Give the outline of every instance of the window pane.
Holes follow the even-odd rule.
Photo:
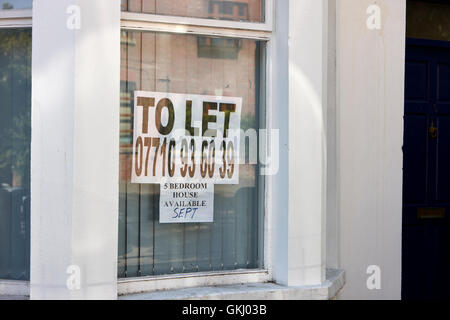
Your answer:
[[[242,97],[241,129],[259,131],[262,108],[259,104],[260,87],[260,53],[265,43],[250,40],[214,38],[172,34],[124,31],[122,35],[121,48],[121,122],[120,153],[119,277],[129,277],[211,271],[262,268],[262,248],[263,218],[262,197],[263,181],[259,175],[257,165],[243,164],[239,167],[239,185],[215,185],[214,202],[214,223],[177,224],[161,224],[159,218],[160,184],[131,184],[133,134],[134,90],[186,94],[192,94],[231,97]],[[249,142],[240,141],[241,148],[248,147]]]
[[[435,40],[450,41],[450,4],[433,3],[429,3],[417,1],[407,1],[407,37],[414,38]]]
[[[264,22],[264,0],[236,0],[232,1],[228,0],[122,0],[122,10],[125,11],[166,15],[183,16],[190,17],[214,19],[238,21],[257,22]]]
[[[22,29],[14,30],[0,30],[0,165],[0,279],[29,280],[30,202],[30,143],[31,135],[30,122],[31,100],[31,31]]]
[[[32,0],[0,0],[0,10],[5,9],[3,10],[14,9],[25,9],[32,8]]]

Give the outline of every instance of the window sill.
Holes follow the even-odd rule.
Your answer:
[[[343,287],[345,283],[345,272],[342,270],[327,270],[327,279],[323,284],[316,286],[294,287],[288,287],[272,283],[254,283],[235,285],[205,286],[201,287],[161,291],[131,295],[119,297],[120,300],[286,300],[327,300],[335,298],[338,293]]]
[[[231,285],[239,283],[259,283],[268,282],[270,278],[269,272],[265,270],[237,270],[233,271],[210,272],[186,274],[138,278],[120,279],[118,282],[118,296],[144,293],[184,289],[198,287],[221,286]]]
[[[335,298],[338,293],[343,287],[345,283],[345,272],[342,270],[327,270],[327,279],[322,285],[316,286],[294,287],[287,287],[267,282],[251,283],[236,285],[226,285],[204,286],[173,290],[166,290],[119,296],[119,300],[222,300],[276,300],[283,299],[306,300],[327,300]],[[29,298],[29,282],[25,281],[16,281],[0,280],[0,300],[23,300]],[[120,280],[119,287],[125,282],[131,282],[139,280]],[[198,275],[199,278],[208,279],[203,276]]]
[[[0,299],[6,299],[11,298],[16,299],[20,298],[21,299],[28,297],[30,289],[29,288],[29,282],[27,281],[2,280],[1,280],[0,281]]]

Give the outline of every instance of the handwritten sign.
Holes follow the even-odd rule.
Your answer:
[[[214,202],[214,185],[207,183],[165,183],[160,185],[160,223],[206,223],[213,222]]]
[[[240,127],[242,103],[242,98],[197,95],[135,91],[134,100],[134,127],[132,173],[132,183],[147,184],[179,183],[234,184],[239,184],[239,169]]]

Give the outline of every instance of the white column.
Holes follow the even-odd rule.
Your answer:
[[[319,285],[325,280],[326,246],[326,187],[327,165],[326,147],[327,65],[328,0],[287,0],[277,2],[277,22],[275,38],[274,69],[274,95],[272,103],[276,110],[272,125],[280,127],[280,171],[277,177],[272,178],[273,191],[272,208],[274,216],[273,274],[276,282],[291,286]]]
[[[341,227],[340,258],[342,266],[346,273],[346,284],[341,293],[341,298],[350,299],[399,299],[401,295],[402,189],[402,164],[405,47],[406,1],[378,0],[374,8],[375,0],[338,0],[338,70],[340,122],[340,223]],[[370,276],[381,281],[379,290],[370,290],[367,285],[367,281]],[[368,266],[377,266],[382,273],[367,274]]]
[[[117,295],[117,275],[118,191],[120,80],[120,0],[40,0],[33,2],[32,93],[31,238],[31,299],[115,299]],[[77,288],[77,267],[80,272],[80,288]],[[74,266],[72,275],[67,273],[68,266]]]

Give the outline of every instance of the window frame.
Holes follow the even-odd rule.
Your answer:
[[[267,132],[272,129],[271,123],[272,71],[272,65],[273,47],[272,43],[275,8],[273,0],[265,0],[265,22],[245,22],[186,17],[130,12],[121,11],[121,31],[143,31],[219,37],[235,38],[264,41],[266,45],[261,56],[261,65],[262,69],[260,73],[262,86],[261,103],[265,107],[260,120],[264,121]],[[138,277],[118,278],[118,296],[144,292],[163,290],[173,290],[194,287],[217,285],[230,285],[238,283],[258,283],[272,281],[271,244],[272,230],[269,226],[272,219],[271,202],[270,197],[271,181],[270,177],[265,177],[259,193],[264,196],[263,203],[263,215],[264,227],[261,233],[263,238],[262,248],[263,256],[263,267],[259,269],[221,271]],[[266,142],[268,148],[270,144]]]
[[[265,17],[264,22],[245,22],[151,14],[127,12],[121,12],[121,30],[128,30],[172,33],[258,40],[266,42],[265,50],[261,57],[261,78],[262,87],[261,104],[265,106],[265,112],[260,116],[264,118],[267,130],[271,130],[272,82],[272,65],[273,47],[272,43],[275,8],[273,0],[265,0]],[[264,265],[263,269],[222,271],[216,272],[201,272],[189,274],[177,274],[173,275],[118,279],[118,295],[130,294],[139,292],[216,285],[224,285],[240,283],[248,283],[267,282],[272,280],[272,252],[271,248],[272,230],[269,226],[272,218],[270,191],[271,187],[271,177],[265,177],[261,192],[264,196],[263,203],[264,217],[264,227],[262,231],[263,240],[263,261]],[[0,28],[32,28],[32,15],[33,9],[22,9],[0,10]],[[13,281],[0,279],[0,284],[7,287],[20,285],[20,292],[29,293],[29,281]]]
[[[32,28],[32,9],[9,9],[7,10],[0,10],[0,28],[6,28],[10,29],[19,28]]]
[[[251,35],[251,31],[256,32],[269,33],[273,31],[274,9],[274,0],[265,0],[264,13],[264,22],[247,22],[211,19],[205,18],[198,18],[182,16],[165,15],[144,13],[139,13],[124,11],[121,12],[121,28],[132,28],[141,26],[144,27],[154,27],[159,24],[166,25],[200,27],[199,32],[202,27],[220,29],[232,29],[239,30],[239,33],[244,35],[250,32],[249,36]],[[155,32],[160,30],[151,30]],[[179,32],[183,31],[179,28]],[[254,38],[246,38],[250,40]],[[147,24],[142,24],[143,22]]]

